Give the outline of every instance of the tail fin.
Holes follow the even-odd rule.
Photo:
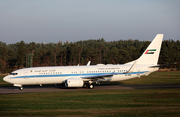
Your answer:
[[[157,65],[158,60],[161,47],[162,41],[164,34],[157,34],[155,38],[154,39],[147,48],[137,61],[139,61],[136,63],[141,64],[150,64]]]

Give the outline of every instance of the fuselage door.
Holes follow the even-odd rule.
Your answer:
[[[137,75],[140,79],[140,67],[138,65],[137,70]]]
[[[80,78],[84,72],[83,71],[79,71],[79,72]]]

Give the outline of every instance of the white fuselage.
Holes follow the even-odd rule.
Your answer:
[[[101,65],[81,66],[63,66],[43,67],[36,67],[20,69],[13,72],[9,75],[4,78],[5,81],[11,83],[15,85],[31,85],[38,84],[55,84],[64,83],[66,79],[71,78],[80,78],[84,81],[88,81],[93,79],[85,78],[87,77],[96,76],[102,76],[108,74],[113,74],[111,77],[95,78],[94,81],[120,81],[134,78],[139,77],[143,75],[147,75],[150,74],[150,73],[158,70],[158,68],[151,68],[147,67],[150,65],[136,65],[136,66],[133,72],[129,73],[124,73],[127,72],[129,70],[132,65],[125,64],[123,65]]]

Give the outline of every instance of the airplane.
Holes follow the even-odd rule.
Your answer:
[[[14,71],[8,75],[3,78],[3,80],[7,82],[12,84],[17,87],[21,90],[23,89],[23,85],[38,85],[42,86],[44,84],[60,84],[64,83],[66,88],[67,87],[86,87],[92,89],[94,88],[94,84],[99,84],[100,82],[107,81],[111,82],[118,81],[126,80],[148,75],[153,72],[157,71],[159,69],[160,65],[157,64],[164,34],[157,34],[155,38],[154,39],[143,53],[139,58],[133,61],[124,64],[110,65],[99,64],[95,65],[90,65],[90,60],[87,65],[69,66],[60,66],[42,67],[38,67],[24,68],[17,70]]]

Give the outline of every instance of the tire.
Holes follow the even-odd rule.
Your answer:
[[[94,87],[91,83],[89,86],[90,89],[93,89]]]
[[[23,90],[23,87],[19,87],[19,90]]]
[[[87,85],[85,84],[84,83],[83,88],[87,88]]]
[[[69,84],[65,83],[65,87],[68,87],[68,85]]]

